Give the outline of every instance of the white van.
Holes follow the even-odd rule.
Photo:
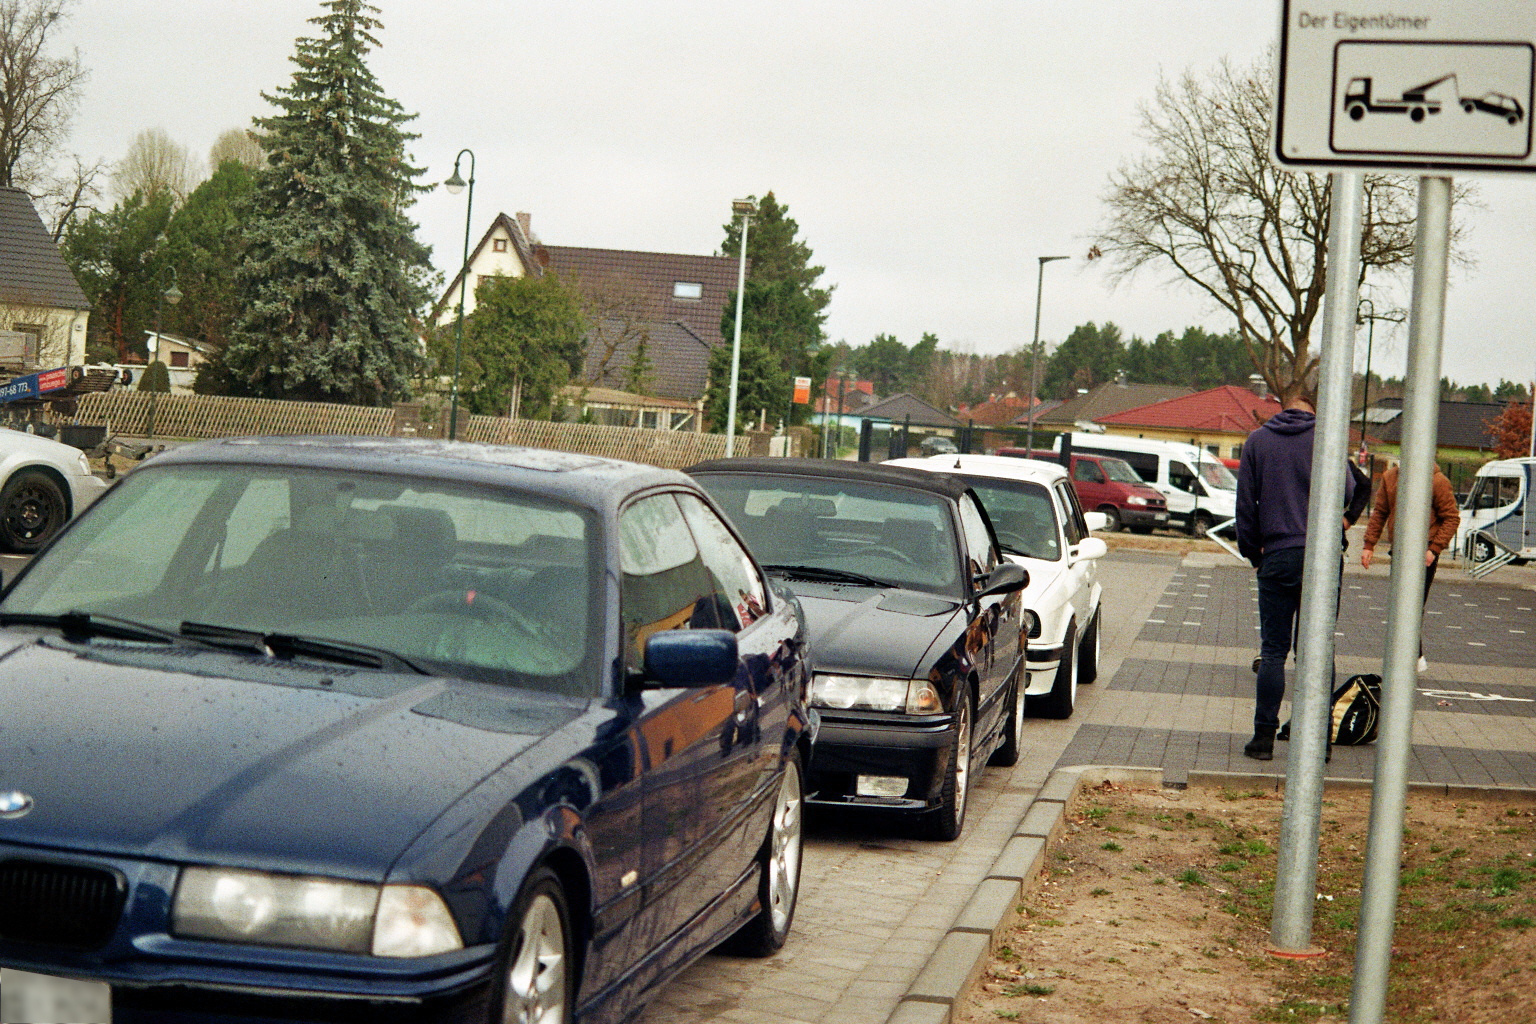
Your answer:
[[[1455,549],[1472,563],[1486,561],[1494,552],[1469,550],[1470,534],[1478,529],[1492,536],[1520,559],[1536,559],[1536,516],[1531,507],[1530,497],[1536,472],[1536,459],[1524,457],[1489,462],[1479,469],[1461,511]]]
[[[1102,434],[1075,432],[1069,435],[1073,451],[1115,456],[1129,463],[1143,479],[1166,497],[1170,525],[1185,529],[1197,536],[1204,536],[1211,527],[1235,517],[1237,480],[1235,476],[1219,458],[1198,446],[1176,442]],[[1064,437],[1058,435],[1054,449],[1060,452]]]

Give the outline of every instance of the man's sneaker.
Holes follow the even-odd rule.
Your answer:
[[[1428,663],[1425,657],[1422,655],[1418,658],[1417,665],[1417,670],[1420,674],[1426,672],[1428,668]]]

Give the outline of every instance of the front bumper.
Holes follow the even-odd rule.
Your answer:
[[[1026,695],[1037,696],[1047,694],[1052,690],[1065,649],[1065,645],[1060,643],[1052,644],[1031,642],[1026,648],[1026,668],[1027,672]]]
[[[1169,522],[1169,516],[1166,509],[1156,509],[1136,508],[1123,506],[1118,509],[1118,514],[1122,525],[1128,527],[1148,527],[1159,528],[1166,527]]]
[[[944,778],[954,744],[953,718],[949,715],[901,716],[872,712],[831,711],[824,708],[820,709],[821,725],[808,770],[807,802],[815,804],[849,805],[920,811],[938,806]],[[858,790],[859,775],[907,779],[905,793],[900,796],[860,796]]]

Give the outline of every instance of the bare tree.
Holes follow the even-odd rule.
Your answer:
[[[100,182],[109,169],[102,159],[87,165],[79,155],[73,155],[71,168],[66,174],[48,179],[35,197],[44,207],[46,221],[55,242],[60,242],[76,217],[95,208],[95,204],[101,200]]]
[[[662,318],[660,303],[635,279],[620,273],[589,278],[574,274],[569,282],[580,295],[583,314],[588,324],[586,344],[587,354],[583,370],[578,376],[578,383],[588,387],[621,385],[621,389],[645,395],[649,389],[648,379],[651,361],[647,351],[651,341],[651,328]]]
[[[265,164],[265,153],[261,146],[255,133],[247,129],[231,128],[222,133],[211,148],[208,157],[209,167],[216,171],[225,161],[235,160],[252,169],[258,169]]]
[[[187,148],[175,142],[164,129],[159,127],[140,131],[130,144],[126,154],[114,170],[114,187],[122,199],[140,191],[148,200],[164,194],[170,194],[178,205],[186,198],[202,179],[204,169]]]
[[[0,0],[0,186],[27,187],[37,178],[55,146],[67,135],[80,86],[86,77],[76,50],[61,58],[47,54],[50,33],[65,16],[75,0]]]
[[[1224,61],[1206,80],[1187,73],[1175,83],[1161,82],[1152,103],[1141,109],[1142,131],[1152,151],[1111,176],[1108,221],[1088,255],[1108,258],[1118,279],[1147,267],[1166,268],[1231,314],[1256,369],[1279,397],[1289,400],[1312,374],[1319,360],[1309,339],[1325,293],[1329,200],[1328,177],[1284,171],[1270,157],[1273,79],[1272,61],[1267,57],[1240,69]],[[1415,198],[1410,179],[1366,174],[1361,270],[1404,268],[1412,259]]]

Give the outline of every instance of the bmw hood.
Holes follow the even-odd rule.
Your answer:
[[[353,670],[338,666],[284,663],[193,648],[155,648],[95,641],[86,654],[61,641],[1,635],[0,687],[0,792],[20,791],[33,799],[26,816],[0,819],[0,841],[183,862],[237,863],[266,870],[317,871],[379,881],[416,836],[484,777],[583,711],[585,703],[440,678]]]
[[[961,613],[961,605],[950,598],[894,589],[884,590],[796,581],[792,586],[805,612],[811,644],[818,670],[908,678],[926,674],[931,660],[950,646],[948,642],[938,643]]]

